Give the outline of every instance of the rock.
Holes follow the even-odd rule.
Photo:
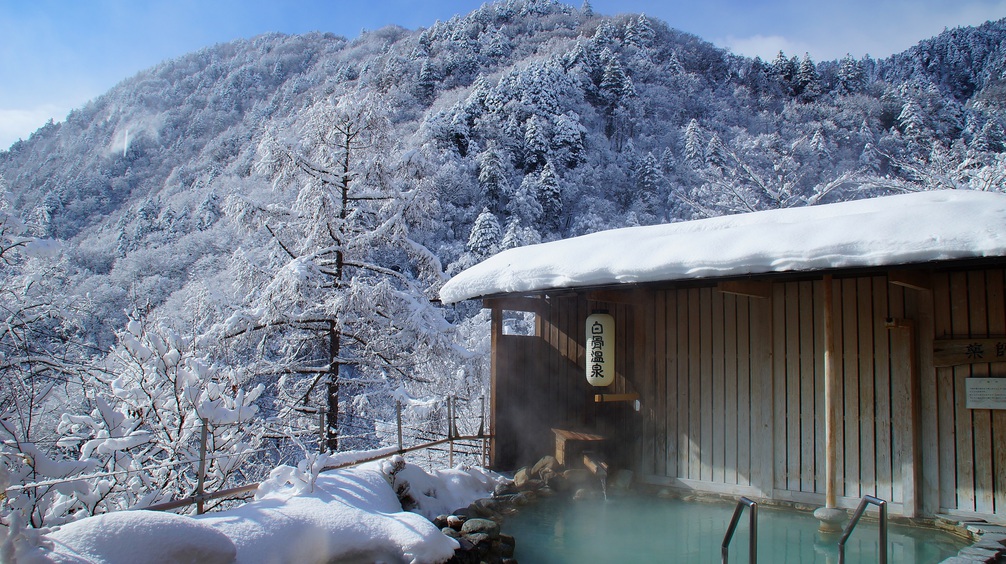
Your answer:
[[[982,535],[990,533],[997,534],[1006,534],[1006,527],[998,525],[990,524],[983,522],[975,522],[971,523],[966,523],[966,529],[972,533]]]
[[[494,499],[488,498],[481,498],[473,502],[469,506],[469,516],[488,518],[499,518],[501,512],[505,509],[506,504]]]
[[[522,492],[510,498],[510,503],[518,507],[526,505],[534,500],[536,494],[533,492]]]
[[[547,486],[558,492],[569,491],[569,483],[563,474],[552,474],[546,481]]]
[[[465,534],[465,538],[471,542],[479,550],[480,554],[485,555],[491,550],[492,544],[492,540],[488,534],[484,533],[473,533],[469,534]]]
[[[531,472],[532,476],[536,476],[544,478],[541,473],[546,470],[550,472],[555,473],[559,467],[558,461],[554,456],[548,455],[549,456],[542,457],[532,468]]]
[[[504,482],[496,485],[493,492],[493,497],[501,497],[509,495],[517,494],[519,491],[513,482]]]
[[[976,543],[972,545],[974,547],[987,549],[997,551],[1006,551],[1006,538],[999,534],[997,539],[995,535],[986,534]]]
[[[477,506],[477,508],[473,502],[473,509],[472,513],[476,518],[480,518],[499,519],[500,517],[497,513],[482,506]]]
[[[579,488],[575,493],[573,497],[574,500],[586,500],[597,499],[601,497],[601,492],[593,489],[585,488]]]
[[[587,469],[569,469],[564,471],[562,475],[572,488],[578,486],[591,482],[596,481],[596,479]]]
[[[460,516],[456,515],[451,515],[446,518],[446,526],[458,531],[462,530],[462,526],[467,519],[467,517]]]
[[[439,515],[433,519],[434,525],[441,529],[448,526],[448,515]]]
[[[532,478],[527,481],[524,486],[524,490],[535,491],[540,489],[545,486],[545,482],[540,479]]]
[[[544,483],[548,484],[550,480],[554,479],[557,474],[556,472],[548,468],[545,468],[538,474],[540,478]]]
[[[993,563],[997,562],[998,552],[994,550],[990,550],[981,548],[977,548],[972,546],[973,547],[967,547],[959,551],[958,556],[961,557],[965,557],[974,559],[979,562]]]
[[[452,511],[451,515],[458,517],[464,520],[470,517],[471,513],[469,507],[464,507],[462,508],[458,508]]]
[[[473,534],[483,533],[488,535],[492,540],[500,537],[500,525],[493,520],[476,518],[470,519],[464,523],[461,530],[462,534],[470,537]]]
[[[527,467],[521,467],[515,474],[513,482],[516,487],[522,490],[531,478],[531,473]]]
[[[623,491],[628,490],[631,485],[634,475],[631,470],[620,469],[614,472],[608,481],[608,489]]]
[[[473,543],[463,537],[458,540],[460,548],[456,549],[453,557],[447,562],[450,564],[479,564],[481,559],[479,555],[478,550]]]
[[[461,532],[451,527],[442,527],[441,530],[443,534],[449,537],[456,539],[461,539]]]
[[[500,544],[500,552],[503,557],[508,558],[514,556],[516,540],[513,536],[501,533],[499,538]]]

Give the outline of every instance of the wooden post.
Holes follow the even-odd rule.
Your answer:
[[[478,436],[481,440],[481,459],[483,467],[488,467],[488,455],[487,442],[485,436],[485,398],[483,394],[480,398],[480,424],[478,432]]]
[[[319,452],[323,455],[326,451],[327,442],[326,423],[326,412],[323,407],[319,412]]]
[[[203,493],[206,470],[206,455],[208,435],[208,422],[203,418],[200,439],[200,453],[196,492],[197,502],[197,514],[204,514],[204,506]]]
[[[454,468],[454,440],[453,442],[454,434],[454,409],[457,409],[454,405],[453,396],[448,396],[447,401],[448,427],[447,434],[449,445],[449,467]]]
[[[838,425],[838,411],[841,400],[840,382],[835,369],[836,358],[834,328],[833,293],[833,282],[832,275],[825,275],[823,281],[823,317],[824,331],[825,421],[825,507],[815,510],[815,515],[821,522],[819,529],[821,533],[834,534],[842,532],[842,523],[846,517],[845,512],[837,508],[836,475],[838,466],[836,436]]]
[[[833,508],[837,506],[836,485],[837,456],[836,433],[838,422],[838,404],[840,400],[839,383],[835,370],[835,357],[834,324],[832,275],[825,275],[823,283],[824,288],[823,297],[823,314],[825,349],[824,356],[825,386],[825,399],[826,419],[825,423],[826,475],[826,507]]]
[[[396,409],[397,427],[398,449],[400,453],[403,451],[403,433],[401,409],[401,401],[396,399]]]

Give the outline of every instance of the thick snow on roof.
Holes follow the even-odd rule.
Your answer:
[[[443,286],[439,295],[446,304],[483,296],[577,287],[842,268],[897,265],[978,257],[1006,256],[1006,194],[969,191],[947,190],[907,194],[816,206],[781,209],[670,224],[619,229],[504,251],[458,274]]]
[[[46,548],[38,548],[25,562],[131,564],[178,562],[265,564],[284,562],[396,562],[417,564],[442,562],[452,557],[459,543],[443,534],[430,520],[434,516],[450,512],[492,492],[500,476],[475,468],[442,469],[428,473],[396,456],[385,460],[322,473],[315,478],[284,465],[273,471],[271,478],[260,485],[255,500],[225,511],[198,516],[188,516],[144,510],[123,511],[86,518],[67,524],[46,536]],[[404,511],[391,482],[393,474],[397,488],[406,484],[418,505],[415,511]]]

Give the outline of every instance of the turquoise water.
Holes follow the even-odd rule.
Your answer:
[[[520,513],[507,519],[502,530],[517,539],[515,557],[521,564],[614,563],[620,564],[665,562],[720,563],[722,541],[734,509],[733,504],[692,502],[636,497],[620,497],[607,500],[574,501],[557,498],[542,499],[520,509]],[[759,506],[758,527],[758,561],[764,563],[838,563],[837,538],[829,543],[819,542],[818,521],[808,513]],[[955,554],[967,543],[961,539],[943,531],[890,524],[889,529],[889,563],[935,563]],[[846,563],[877,563],[878,524],[862,519],[846,544]],[[748,563],[748,512],[746,508],[730,546],[730,563]]]

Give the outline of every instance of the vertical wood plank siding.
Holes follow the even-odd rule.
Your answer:
[[[970,377],[1006,377],[1006,363],[978,363],[937,369],[938,431],[935,443],[924,438],[923,446],[936,445],[939,463],[939,510],[956,513],[1001,514],[1006,510],[1006,410],[966,409],[965,380]],[[978,338],[1006,336],[1006,311],[1004,307],[1004,270],[998,269],[943,273],[937,273],[933,278],[935,338]]]
[[[551,427],[592,430],[610,438],[606,452],[613,464],[633,469],[645,481],[679,487],[822,504],[825,491],[823,288],[820,279],[774,282],[767,298],[721,292],[714,285],[572,293],[540,299],[536,337],[497,336],[494,316],[493,422],[495,434],[494,461],[499,468],[517,468],[555,450]],[[1006,271],[994,269],[931,272],[931,290],[892,284],[885,275],[835,278],[833,297],[836,372],[841,380],[837,481],[840,506],[852,507],[867,493],[891,502],[892,511],[1002,514],[1006,509],[1006,410],[966,410],[964,390],[967,377],[1006,377],[1006,363],[933,368],[933,338],[1006,337]],[[608,310],[616,319],[616,382],[608,389],[594,389],[584,380],[584,320],[593,310]],[[636,413],[631,402],[594,403],[594,393],[639,393],[642,408]]]

